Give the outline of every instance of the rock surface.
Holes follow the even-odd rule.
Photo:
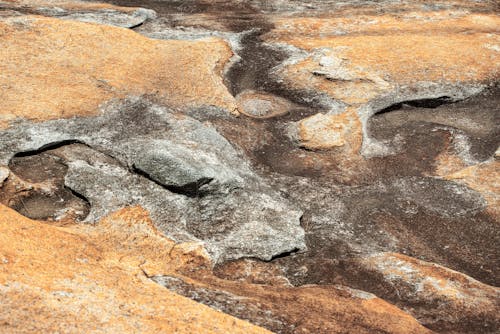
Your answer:
[[[2,124],[20,118],[42,120],[96,114],[100,105],[112,99],[125,97],[130,95],[156,94],[157,98],[174,106],[214,106],[234,111],[236,107],[234,100],[223,84],[220,76],[225,63],[232,55],[228,45],[220,39],[212,39],[201,41],[157,41],[148,39],[128,30],[65,20],[28,16],[6,17],[0,21],[0,34],[6,45],[0,50],[0,57],[5,60],[1,64],[0,86],[2,90],[1,110]],[[197,69],[193,68],[188,64],[197,64]]]
[[[410,313],[415,314],[418,320],[431,328],[440,328],[447,327],[451,330],[458,328],[474,330],[480,326],[484,332],[494,331],[499,321],[498,317],[499,299],[500,290],[481,283],[465,275],[440,266],[397,254],[377,254],[361,260],[361,265],[367,268],[368,275],[382,275],[382,284],[389,290],[393,288],[398,300],[405,300],[405,307]],[[455,317],[461,313],[462,317]]]
[[[96,23],[128,28],[139,26],[147,20],[156,18],[156,13],[152,10],[142,8],[122,7],[101,3],[96,3],[81,1],[66,1],[62,0],[58,1],[36,0],[12,0],[8,1],[0,1],[0,8],[3,10],[10,10],[19,13],[34,14],[84,22]]]
[[[444,98],[451,100],[463,99],[475,94],[498,78],[500,54],[497,47],[500,41],[498,37],[500,22],[498,16],[493,14],[472,14],[456,10],[435,12],[415,11],[384,15],[358,15],[354,17],[312,17],[277,18],[272,21],[276,27],[263,36],[267,42],[279,45],[285,44],[293,48],[292,59],[275,69],[275,74],[285,80],[286,85],[299,90],[313,90],[317,93],[326,94],[330,100],[358,108],[359,117],[364,130],[364,144],[363,151],[365,155],[376,154],[377,146],[369,146],[370,140],[366,128],[367,119],[376,112],[404,101]]]
[[[500,146],[499,9],[496,1],[321,1],[193,0],[187,1],[109,0],[110,4],[84,1],[8,0],[0,1],[0,126],[0,332],[98,332],[341,333],[498,333],[499,328],[500,207],[498,150]]]
[[[74,333],[98,331],[105,332],[167,332],[190,333],[203,331],[209,333],[264,333],[268,332],[250,324],[223,314],[179,296],[153,283],[143,274],[143,270],[158,267],[162,273],[183,265],[182,261],[203,266],[205,259],[199,246],[186,244],[176,244],[164,238],[154,229],[145,212],[139,209],[126,209],[109,217],[95,228],[89,229],[84,226],[69,228],[60,228],[29,220],[1,205],[0,232],[0,293],[1,297],[0,314],[2,333],[55,332],[70,332]]]
[[[292,107],[292,104],[286,99],[271,95],[248,90],[240,93],[236,98],[240,107],[239,111],[243,114],[249,117],[262,119],[282,116],[287,114]]]
[[[226,139],[213,128],[190,117],[146,102],[140,99],[133,99],[117,104],[109,104],[101,116],[51,121],[34,125],[28,122],[25,128],[19,125],[1,134],[0,163],[7,165],[16,152],[31,152],[34,156],[37,150],[64,145],[54,155],[61,158],[68,167],[63,185],[87,199],[92,207],[86,221],[93,222],[126,205],[141,205],[150,211],[155,222],[168,236],[176,240],[205,240],[215,262],[242,257],[256,257],[268,261],[274,256],[294,250],[305,249],[304,234],[299,221],[301,214],[251,170],[247,163]],[[71,142],[84,144],[71,147]]]

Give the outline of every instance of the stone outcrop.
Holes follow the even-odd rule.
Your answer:
[[[176,240],[204,240],[215,262],[243,257],[255,257],[268,260],[277,255],[291,251],[305,249],[304,236],[299,221],[301,214],[251,170],[248,164],[225,138],[213,128],[194,119],[140,99],[133,99],[117,104],[110,103],[100,116],[74,119],[49,121],[35,125],[27,123],[25,128],[20,126],[4,131],[0,138],[2,149],[0,154],[3,165],[7,165],[16,152],[34,152],[67,143],[82,143],[81,147],[61,147],[54,155],[62,159],[68,167],[62,184],[89,200],[91,209],[86,221],[93,222],[126,205],[141,205],[150,211],[155,222],[168,236]]]
[[[202,0],[182,1],[112,0],[109,4],[74,0],[0,0],[0,217],[0,333],[60,332],[147,333],[398,333],[491,334],[499,332],[499,196],[500,99],[499,76],[500,51],[498,3],[494,1],[304,1]]]
[[[240,320],[235,319],[177,295],[160,286],[164,285],[173,291],[182,292],[162,277],[191,269],[201,270],[209,265],[207,255],[199,245],[186,243],[177,244],[165,238],[154,227],[146,212],[138,207],[124,209],[107,217],[95,226],[56,227],[29,220],[2,206],[2,217],[0,221],[1,255],[0,291],[3,301],[0,307],[3,330],[15,332],[42,331],[62,331],[77,332],[99,330],[110,332],[118,330],[128,332],[139,330],[144,332],[171,331],[182,333],[202,332],[213,333],[263,333],[268,332]],[[271,319],[273,314],[288,318],[286,323],[289,327],[302,316],[304,304],[319,310],[293,329],[307,332],[319,330],[336,332],[344,328],[344,322],[351,321],[359,333],[369,333],[374,330],[392,333],[428,333],[414,319],[374,296],[336,288],[267,288],[263,286],[235,284],[215,278],[206,277],[200,282],[187,279],[185,284],[202,296],[203,291],[219,295],[220,303],[237,301],[250,312],[256,303],[261,304],[257,309],[267,321]],[[233,295],[236,300],[228,300],[227,295]],[[152,276],[160,285],[147,278]],[[355,324],[354,319],[366,319]],[[209,298],[207,302],[213,303],[217,300]],[[343,314],[341,319],[331,316]],[[282,305],[288,305],[283,313]],[[244,309],[239,315],[245,317]],[[184,282],[180,277],[175,282]],[[226,290],[226,299],[222,295]]]
[[[0,226],[0,293],[1,297],[0,314],[2,333],[54,332],[69,332],[76,333],[96,331],[109,332],[167,332],[190,333],[201,331],[211,333],[266,333],[267,331],[221,313],[177,295],[152,282],[143,274],[143,270],[154,272],[153,268],[161,268],[160,272],[164,273],[184,265],[203,265],[207,260],[198,245],[176,244],[164,238],[153,227],[145,212],[139,208],[126,209],[109,217],[95,228],[80,227],[66,228],[55,227],[29,220],[1,205]]]

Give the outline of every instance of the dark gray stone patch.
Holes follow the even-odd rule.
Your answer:
[[[269,186],[266,181],[254,173],[239,151],[234,147],[212,127],[182,114],[178,114],[139,98],[112,102],[105,107],[101,115],[95,117],[48,121],[43,123],[20,122],[14,127],[0,133],[0,164],[7,165],[16,153],[36,150],[48,145],[69,141],[76,141],[85,145],[72,145],[59,148],[59,154],[65,159],[68,169],[64,185],[88,199],[91,204],[91,211],[86,221],[92,222],[126,205],[141,205],[150,211],[156,225],[170,237],[176,240],[203,240],[215,261],[251,257],[269,260],[277,255],[297,249],[305,249],[304,234],[299,221],[302,213]],[[185,188],[197,184],[197,196],[186,196],[174,193],[175,189]]]

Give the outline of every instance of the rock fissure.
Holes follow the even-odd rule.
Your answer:
[[[193,198],[201,197],[204,196],[204,191],[200,188],[208,184],[213,181],[213,178],[201,178],[194,182],[178,186],[172,185],[164,184],[160,182],[155,179],[150,175],[144,171],[133,166],[130,171],[143,177],[161,186],[167,190],[171,192]]]
[[[405,105],[417,108],[427,108],[434,109],[445,104],[456,103],[464,100],[454,100],[447,96],[442,96],[442,97],[427,99],[412,100],[399,102],[395,104],[385,108],[379,111],[375,112],[375,115],[402,109],[404,105]]]

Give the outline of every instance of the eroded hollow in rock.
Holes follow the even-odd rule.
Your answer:
[[[49,221],[61,221],[72,219],[80,221],[85,219],[90,211],[90,205],[87,199],[64,185],[64,178],[68,169],[63,158],[57,155],[57,148],[71,143],[58,143],[53,145],[49,145],[36,151],[18,153],[9,161],[9,168],[14,175],[5,186],[1,197],[1,201],[28,218]]]
[[[454,103],[446,96],[434,99],[413,100],[396,104],[382,110],[369,119],[368,132],[371,138],[387,143],[413,163],[408,164],[410,170],[412,165],[419,166],[423,170],[430,170],[432,166],[423,166],[424,162],[420,155],[427,159],[428,163],[434,161],[436,156],[444,150],[448,150],[453,154],[457,154],[471,161],[483,161],[491,158],[500,144],[500,128],[499,123],[500,107],[500,91],[498,87],[486,91],[474,97]]]

